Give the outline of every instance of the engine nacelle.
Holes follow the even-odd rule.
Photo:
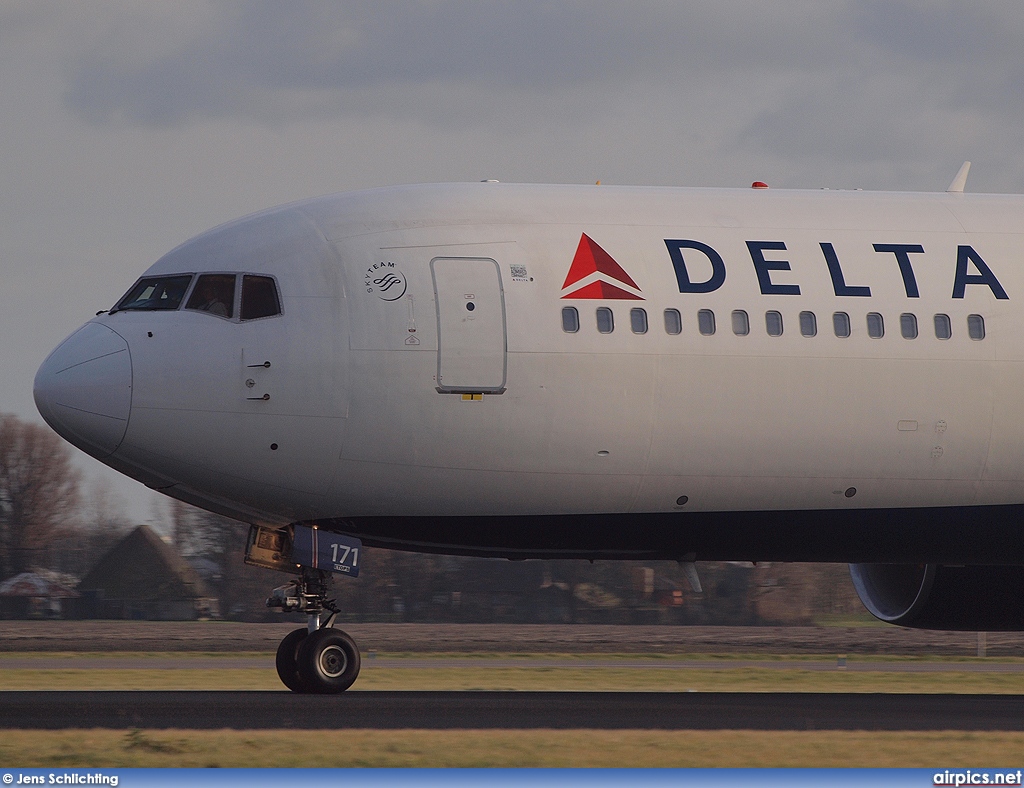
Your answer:
[[[857,592],[863,604],[874,616],[885,622],[908,627],[927,629],[984,631],[1024,631],[1024,566],[950,566],[931,564],[850,564],[850,572]]]

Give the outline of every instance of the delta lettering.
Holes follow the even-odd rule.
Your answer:
[[[680,293],[710,293],[720,288],[726,280],[726,267],[724,259],[714,248],[702,242],[694,240],[664,239],[674,269]],[[774,272],[791,270],[790,261],[780,258],[774,253],[788,251],[783,241],[745,241],[763,295],[801,295],[800,287],[796,284],[783,284],[772,281]],[[1009,297],[993,272],[977,251],[971,245],[959,245],[957,249],[956,266],[952,289],[952,299],[964,299],[967,286],[987,286],[996,299],[1007,301]],[[921,244],[898,244],[876,243],[872,246],[876,253],[892,256],[901,274],[907,298],[920,298],[913,266],[913,256],[925,253]],[[823,242],[819,244],[836,296],[871,297],[870,287],[863,285],[852,285],[847,283],[839,258],[832,244]],[[686,263],[687,255],[693,260],[693,255],[702,255],[711,264],[711,275],[707,280],[694,282],[690,278]]]

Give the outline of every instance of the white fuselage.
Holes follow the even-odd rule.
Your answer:
[[[987,195],[503,185],[486,183],[392,188],[319,198],[239,220],[183,244],[150,267],[145,276],[221,272],[273,276],[280,290],[282,314],[248,321],[197,311],[122,310],[96,317],[76,349],[74,336],[43,365],[36,383],[41,412],[59,432],[106,463],[171,495],[264,525],[317,519],[860,510],[1024,504],[1024,322],[1015,304],[1024,297],[1024,197]],[[131,374],[110,373],[111,389],[73,402],[89,363],[114,364],[127,351]]]

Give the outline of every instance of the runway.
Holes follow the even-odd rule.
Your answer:
[[[303,696],[285,692],[8,692],[0,693],[0,728],[53,730],[99,728],[122,729],[310,729],[596,729],[715,730],[1024,731],[1024,695],[772,693],[468,692],[350,692],[334,696]]]

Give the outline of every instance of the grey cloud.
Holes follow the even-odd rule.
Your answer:
[[[944,0],[940,2],[886,2],[882,0],[868,0],[851,6],[850,22],[863,40],[883,51],[909,59],[934,63],[948,62],[969,64],[985,61],[1001,60],[1018,49],[1024,21],[1019,2],[991,2],[967,3]]]
[[[657,32],[665,12],[648,15],[648,21],[625,31],[617,14],[590,13],[583,3],[444,3],[393,4],[273,3],[225,7],[212,25],[148,60],[122,56],[118,38],[132,31],[113,30],[102,45],[74,60],[67,100],[76,111],[96,122],[117,114],[148,124],[174,123],[193,115],[245,114],[259,116],[271,107],[260,107],[260,100],[273,101],[273,92],[306,91],[325,113],[345,112],[351,94],[366,89],[447,82],[452,85],[518,86],[538,89],[625,74],[642,68],[656,54],[635,40]]]
[[[872,0],[857,7],[850,23],[866,46],[887,62],[894,71],[906,69],[917,80],[926,98],[956,108],[978,107],[1017,116],[1024,97],[1024,60],[1021,56],[1021,42],[1024,37],[1024,12],[1019,2],[983,2],[970,4],[948,0],[935,3],[906,2],[891,3]]]
[[[647,0],[628,3],[588,0],[500,2],[449,0],[390,2],[206,3],[191,11],[170,3],[155,14],[142,10],[68,48],[66,102],[78,116],[98,125],[168,127],[212,119],[278,128],[341,119],[346,128],[373,128],[385,157],[397,146],[416,145],[421,159],[443,156],[453,140],[476,141],[482,159],[537,160],[539,169],[572,179],[559,168],[571,160],[619,160],[653,181],[661,177],[652,162],[685,157],[687,168],[717,156],[717,170],[764,159],[802,178],[817,179],[816,168],[830,168],[842,177],[877,166],[874,185],[897,186],[920,176],[926,160],[943,170],[960,155],[1005,168],[1005,189],[1020,170],[1015,145],[1024,110],[1024,65],[1018,51],[1024,24],[1018,0],[979,0],[969,6],[952,0],[777,0],[724,0],[714,5]],[[899,172],[886,161],[919,169]]]
[[[858,61],[847,60],[838,66],[824,63],[817,71],[793,73],[776,101],[761,108],[737,136],[738,145],[786,159],[891,168],[891,162],[942,161],[948,156],[988,160],[990,168],[1010,166],[1018,173],[1020,164],[1006,160],[1007,149],[1024,119],[1024,67],[1019,52],[1024,16],[1016,3],[985,3],[968,6],[962,3],[864,2],[848,6],[843,28],[853,38]],[[888,186],[906,182],[906,171],[883,180]]]
[[[349,112],[372,90],[443,83],[450,87],[540,91],[577,90],[596,85],[645,87],[656,83],[677,85],[684,96],[689,82],[715,72],[748,69],[811,69],[825,56],[837,58],[834,29],[837,16],[828,4],[792,1],[771,6],[754,2],[722,3],[710,9],[654,0],[625,3],[524,1],[515,3],[475,2],[349,3],[311,2],[216,5],[212,22],[149,56],[125,48],[124,38],[138,38],[139,30],[121,26],[111,30],[95,46],[71,60],[67,101],[79,114],[97,123],[119,115],[149,125],[174,124],[195,115],[241,114],[257,118],[279,116],[280,108],[301,100],[304,112],[333,115]],[[140,20],[156,36],[161,17]]]

